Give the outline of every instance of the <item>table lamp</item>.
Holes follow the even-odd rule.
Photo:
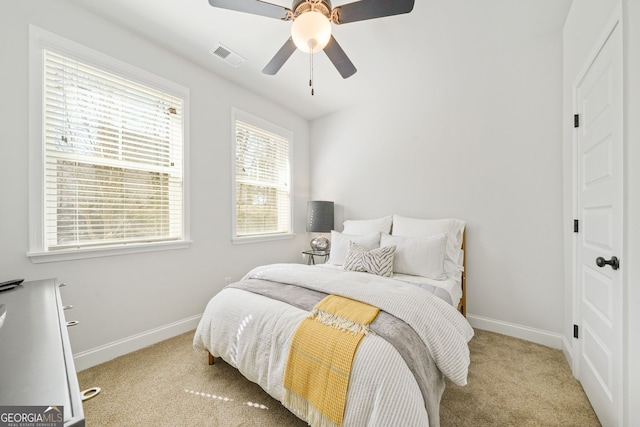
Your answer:
[[[320,233],[309,242],[313,251],[328,251],[330,247],[330,243],[328,239],[322,236],[322,233],[333,231],[334,219],[334,202],[326,201],[308,201],[307,206],[307,220],[306,231],[311,232]]]

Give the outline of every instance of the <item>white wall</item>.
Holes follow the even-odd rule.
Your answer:
[[[564,117],[568,119],[564,123],[563,153],[564,189],[565,194],[564,211],[565,222],[572,217],[572,163],[572,132],[573,98],[572,89],[579,72],[592,51],[607,22],[618,5],[622,7],[623,40],[624,108],[625,198],[625,246],[621,264],[625,274],[624,292],[625,308],[625,370],[624,383],[625,403],[624,426],[640,426],[640,408],[637,404],[640,400],[640,368],[637,363],[637,356],[640,352],[640,335],[637,330],[640,322],[640,228],[640,171],[637,166],[640,162],[640,123],[637,119],[640,115],[640,4],[635,0],[581,0],[573,2],[564,30]],[[570,326],[573,322],[572,270],[572,232],[566,227],[565,232],[565,316],[565,335],[571,337]]]
[[[560,347],[563,328],[562,223],[562,37],[559,29],[549,35],[502,48],[487,55],[468,59],[450,67],[438,69],[438,58],[425,58],[425,69],[435,70],[418,82],[397,82],[400,88],[397,96],[380,98],[359,107],[315,120],[311,127],[311,163],[312,197],[333,200],[337,203],[336,225],[344,219],[377,217],[394,213],[421,218],[457,217],[467,221],[467,244],[468,314],[473,324]]]
[[[67,0],[23,0],[10,2],[3,1],[0,13],[1,66],[0,89],[4,99],[0,104],[0,178],[2,182],[0,189],[0,280],[21,277],[28,280],[55,277],[69,285],[62,290],[64,302],[76,306],[66,316],[81,322],[70,330],[73,352],[77,355],[103,349],[102,354],[112,354],[192,328],[209,298],[222,288],[226,276],[238,279],[252,267],[261,264],[286,261],[302,262],[301,250],[309,245],[304,227],[309,187],[308,158],[309,123],[294,113],[233,85],[165,50],[83,10]],[[187,87],[190,91],[190,128],[191,236],[193,243],[190,249],[33,265],[26,256],[28,249],[28,143],[29,135],[28,74],[28,24],[33,24]],[[238,245],[231,244],[231,111],[232,105],[294,131],[295,228],[299,233],[294,240]],[[100,360],[100,355],[91,355],[77,364],[81,368]],[[110,350],[109,344],[120,343]]]

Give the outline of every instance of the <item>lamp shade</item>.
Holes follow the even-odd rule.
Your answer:
[[[307,206],[307,219],[306,232],[315,232],[320,233],[332,231],[334,227],[334,202],[328,201],[308,201]]]
[[[297,48],[306,53],[313,53],[322,50],[328,43],[331,37],[331,26],[330,22],[326,16],[319,12],[314,11],[310,11],[302,14],[294,20],[291,29],[292,38]]]

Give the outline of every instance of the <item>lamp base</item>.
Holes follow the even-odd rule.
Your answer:
[[[321,235],[318,235],[318,236],[311,240],[310,245],[313,251],[328,251],[330,248],[330,241],[326,238]]]

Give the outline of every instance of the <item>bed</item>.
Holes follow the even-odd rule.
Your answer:
[[[256,267],[241,280],[226,287],[209,301],[195,334],[193,343],[196,350],[209,353],[209,363],[220,357],[302,419],[314,426],[439,426],[439,404],[445,386],[444,377],[459,385],[466,384],[469,362],[468,342],[474,333],[464,316],[466,307],[464,263],[464,221],[453,219],[426,220],[391,215],[373,220],[345,221],[343,232],[332,231],[329,261],[322,265],[278,264]],[[323,330],[317,333],[335,334],[321,337],[302,330],[305,325]],[[349,345],[353,347],[351,355],[326,355],[329,350],[347,352]]]

